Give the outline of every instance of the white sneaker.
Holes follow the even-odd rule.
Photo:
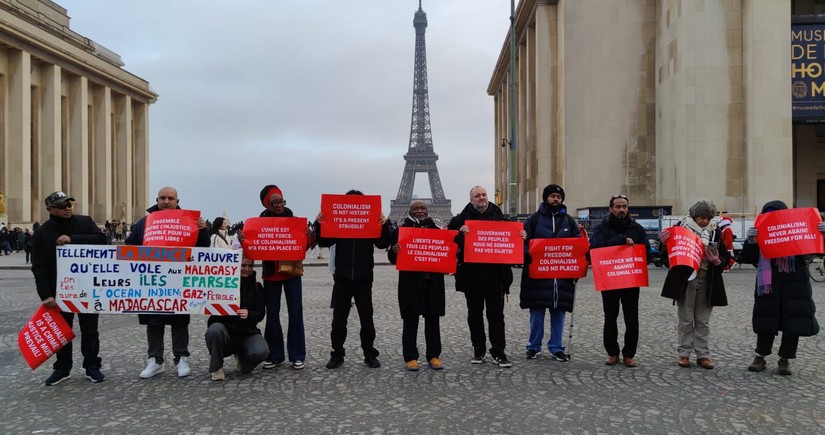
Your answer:
[[[152,357],[148,359],[148,363],[145,369],[140,373],[139,377],[145,379],[150,378],[164,371],[164,365],[156,363],[155,359],[156,358]]]
[[[179,377],[185,377],[190,375],[191,371],[188,362],[188,357],[182,356],[179,360],[177,367],[177,372]]]

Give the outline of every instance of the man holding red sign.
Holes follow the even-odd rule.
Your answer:
[[[334,278],[332,294],[333,316],[331,331],[332,350],[326,368],[331,369],[339,368],[344,361],[345,352],[344,345],[347,334],[347,322],[353,298],[359,315],[361,326],[360,335],[365,364],[371,368],[379,368],[381,364],[377,358],[380,352],[374,348],[375,332],[373,316],[372,291],[374,260],[374,247],[384,249],[389,246],[392,229],[392,223],[380,214],[381,237],[372,239],[336,238],[325,238],[322,233],[324,214],[319,211],[314,227],[319,246],[326,247],[336,246]],[[358,190],[349,190],[346,195],[364,195]]]
[[[488,202],[487,190],[480,186],[474,186],[470,192],[470,201],[460,214],[451,219],[447,229],[460,231],[455,238],[460,250],[456,275],[456,291],[464,292],[469,312],[467,318],[474,354],[470,364],[480,364],[484,361],[487,340],[484,328],[484,310],[486,304],[490,343],[490,353],[494,361],[499,367],[508,368],[512,366],[505,353],[505,334],[504,307],[505,295],[509,294],[509,288],[513,281],[511,266],[506,264],[480,263],[468,263],[464,261],[465,243],[465,235],[474,230],[464,222],[477,220],[492,221],[506,221],[500,207]],[[522,238],[526,237],[526,233],[522,230]]]
[[[626,367],[636,367],[635,355],[638,343],[639,330],[638,310],[640,287],[632,287],[605,291],[601,292],[605,317],[603,333],[603,343],[608,354],[607,365],[616,365],[619,361],[618,329],[617,320],[621,303],[626,330],[624,336],[624,347],[620,350],[623,357],[623,362]],[[626,195],[613,195],[609,202],[610,215],[601,222],[594,230],[590,242],[591,250],[611,246],[643,244],[649,254],[649,246],[645,229],[629,215],[629,201]]]
[[[46,307],[56,307],[57,271],[57,258],[56,247],[71,244],[105,245],[108,239],[89,216],[73,215],[73,198],[62,192],[54,192],[44,200],[50,218],[36,230],[32,238],[32,269],[38,294]],[[86,377],[93,382],[100,382],[104,380],[104,376],[100,369],[98,319],[98,314],[77,313],[81,334],[81,349]],[[57,351],[56,360],[53,366],[54,371],[45,382],[46,386],[56,385],[69,377],[72,366],[72,345],[71,341]],[[63,317],[70,327],[73,323],[74,313],[62,312]]]
[[[716,213],[716,206],[711,200],[698,200],[689,210],[689,215],[683,219],[679,226],[691,230],[699,239],[704,251],[698,268],[678,266],[672,261],[660,295],[674,300],[678,307],[678,366],[683,367],[690,367],[690,355],[695,352],[698,365],[705,369],[713,369],[714,365],[710,357],[708,342],[710,329],[709,322],[713,306],[727,306],[726,292],[722,274],[730,259],[729,247],[725,245],[721,231],[712,221]],[[667,243],[671,236],[671,230],[665,229],[660,232],[660,240],[668,245],[668,252],[671,253],[673,244]]]
[[[171,325],[172,341],[174,360],[179,377],[187,377],[191,372],[188,362],[189,354],[188,350],[189,336],[188,326],[190,321],[190,314],[138,314],[139,324],[146,325],[148,348],[148,358],[147,365],[139,376],[144,379],[152,377],[164,371],[163,363],[164,359],[164,341],[165,325]],[[175,188],[167,186],[158,190],[157,203],[146,210],[150,214],[163,210],[173,210],[180,209],[178,193]],[[125,240],[125,245],[143,245],[146,222],[147,217],[143,217],[133,225],[131,233]],[[210,247],[210,237],[204,219],[199,216],[198,221],[198,234],[196,247]]]
[[[565,312],[573,312],[576,284],[574,279],[537,279],[529,276],[528,270],[523,270],[521,279],[520,308],[529,310],[530,333],[525,355],[526,359],[534,359],[540,354],[543,340],[545,311],[550,310],[550,338],[547,344],[551,357],[557,361],[567,362],[570,358],[561,342],[564,330]],[[529,241],[533,239],[560,238],[579,238],[581,233],[575,220],[568,215],[564,203],[565,193],[561,185],[551,184],[544,188],[542,196],[543,200],[537,212],[530,216],[523,224],[526,232],[525,255],[525,266],[540,259],[532,259],[528,252]]]
[[[782,330],[781,342],[778,351],[779,360],[777,372],[781,375],[792,375],[789,360],[796,358],[799,337],[816,336],[820,330],[815,315],[816,308],[812,295],[812,289],[805,255],[798,255],[774,258],[764,258],[761,245],[756,240],[764,240],[761,230],[751,227],[747,232],[747,240],[743,246],[742,257],[743,262],[752,264],[757,267],[752,324],[753,330],[757,335],[754,362],[748,367],[748,371],[759,372],[766,368],[766,356],[771,354],[775,336]],[[775,213],[788,208],[784,202],[776,200],[766,203],[756,221],[770,213]],[[825,223],[819,221],[816,227],[818,232],[825,233]]]
[[[403,355],[407,370],[417,371],[419,354],[417,344],[419,317],[423,315],[425,322],[426,357],[430,368],[437,370],[444,369],[439,359],[442,348],[440,332],[440,317],[445,316],[445,295],[444,274],[428,272],[399,271],[398,294],[399,306],[402,319],[402,343]],[[400,227],[440,229],[428,215],[428,208],[424,201],[416,200],[411,203],[409,215]],[[402,247],[398,242],[398,229],[392,235],[393,242],[388,253],[389,262],[396,264],[397,256]]]

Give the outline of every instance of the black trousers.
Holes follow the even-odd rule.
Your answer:
[[[638,313],[640,289],[636,288],[605,291],[601,292],[605,317],[603,333],[603,344],[609,356],[618,356],[620,352],[618,341],[618,328],[617,321],[621,304],[626,330],[624,336],[624,347],[620,350],[623,357],[633,358],[637,350],[639,331]]]
[[[81,334],[81,352],[83,356],[83,368],[88,369],[101,369],[101,358],[98,356],[99,352],[99,340],[98,325],[99,315],[95,314],[78,313],[77,316]],[[72,342],[69,342],[56,353],[56,360],[52,367],[56,370],[71,371],[73,365],[72,356]],[[74,313],[70,312],[61,312],[62,316],[70,326],[73,326]]]
[[[484,325],[484,312],[486,304],[486,316],[489,330],[490,348],[490,354],[494,357],[503,356],[505,347],[504,294],[496,284],[479,288],[475,288],[465,293],[468,310],[467,320],[470,332],[472,345],[476,353],[484,355],[486,346],[486,339]]]
[[[419,321],[420,316],[403,319],[402,340],[403,357],[405,361],[416,360],[420,357],[417,346],[417,340]],[[426,359],[429,360],[440,356],[442,348],[440,333],[440,317],[436,315],[425,316],[424,324],[426,347]]]
[[[783,332],[778,353],[779,357],[785,359],[795,359],[799,341],[799,336],[790,336]],[[758,355],[766,356],[771,354],[774,340],[776,334],[757,334],[757,345],[755,351]]]
[[[380,354],[374,347],[374,343],[376,334],[373,317],[372,292],[372,281],[360,280],[352,281],[335,277],[334,281],[332,301],[333,305],[333,315],[331,332],[332,356],[345,356],[344,344],[347,336],[347,326],[351,305],[353,298],[358,312],[361,326],[360,333],[361,345],[365,358],[375,358]]]

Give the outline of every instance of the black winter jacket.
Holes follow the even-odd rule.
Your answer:
[[[189,324],[190,318],[190,314],[138,314],[139,324],[146,325],[185,325]],[[142,245],[145,228],[145,221],[146,217],[143,217],[131,227],[130,235],[126,239],[124,243],[127,245]],[[205,227],[199,230],[196,247],[209,247],[211,243],[209,233]],[[150,214],[160,210],[156,204],[146,210]]]
[[[575,281],[571,279],[533,279],[529,277],[526,267],[532,260],[528,254],[529,240],[543,238],[571,238],[580,237],[581,233],[575,220],[568,215],[564,205],[558,213],[552,214],[546,202],[540,205],[536,214],[530,216],[524,223],[524,228],[527,233],[527,237],[525,241],[525,268],[522,272],[521,277],[520,308],[534,308],[562,309],[568,312],[572,312],[574,303]]]
[[[820,328],[815,316],[816,308],[812,296],[812,289],[804,256],[794,256],[794,270],[787,273],[779,272],[775,260],[771,260],[772,277],[771,275],[772,293],[759,297],[754,286],[754,301],[752,321],[753,331],[757,334],[774,335],[781,331],[790,336],[813,336],[818,334]],[[740,261],[758,266],[760,251],[758,245],[745,241]]]
[[[445,293],[444,274],[425,272],[399,271],[398,288],[398,298],[401,317],[406,319],[421,316],[445,316]],[[438,226],[430,218],[417,222],[407,217],[401,226],[405,227],[438,229]],[[392,264],[396,264],[397,254],[391,248],[387,251],[388,259]],[[396,228],[391,237],[391,246],[398,243],[398,231]]]
[[[374,254],[374,247],[385,250],[390,244],[393,227],[392,223],[388,218],[382,226],[380,237],[375,239],[327,238],[322,235],[320,222],[314,222],[313,226],[319,246],[326,247],[336,246],[335,255],[335,279],[345,279],[351,281],[363,280],[373,282]]]
[[[649,254],[650,248],[647,238],[646,230],[631,217],[627,215],[624,219],[620,219],[610,214],[607,218],[603,219],[602,223],[595,228],[590,238],[590,250],[604,247],[626,245],[626,238],[631,238],[635,244],[644,244],[647,254]],[[633,288],[638,289],[638,287]]]
[[[459,230],[467,220],[505,221],[501,208],[490,202],[484,213],[478,213],[470,202],[462,211],[457,216],[453,217],[448,225],[448,229],[459,231],[455,239],[459,247],[459,255],[457,269],[455,276],[456,291],[465,292],[478,291],[493,286],[501,290],[502,294],[509,294],[509,288],[513,281],[513,274],[510,265],[502,264],[472,263],[465,263],[463,258],[464,248],[464,235]]]
[[[71,245],[104,245],[108,243],[106,237],[90,216],[74,215],[66,219],[52,216],[35,231],[32,237],[32,251],[31,262],[37,291],[42,301],[56,295],[57,278],[56,241],[61,235],[68,235],[71,239]]]
[[[261,333],[256,325],[264,319],[266,312],[266,302],[262,285],[256,280],[256,272],[253,271],[247,278],[241,278],[240,283],[240,308],[249,310],[247,319],[242,319],[238,316],[210,316],[207,322],[207,327],[214,323],[220,323],[224,324],[230,334],[245,335],[253,335]]]

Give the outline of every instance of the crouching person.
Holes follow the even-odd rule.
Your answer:
[[[243,257],[241,265],[240,308],[236,316],[211,316],[208,320],[208,327],[205,337],[210,356],[209,370],[213,381],[221,381],[225,379],[223,368],[224,358],[234,354],[236,362],[236,370],[241,373],[248,373],[267,358],[269,351],[268,346],[257,326],[259,322],[263,320],[266,310],[266,302],[261,284],[257,282],[255,273],[253,269],[254,261]]]

